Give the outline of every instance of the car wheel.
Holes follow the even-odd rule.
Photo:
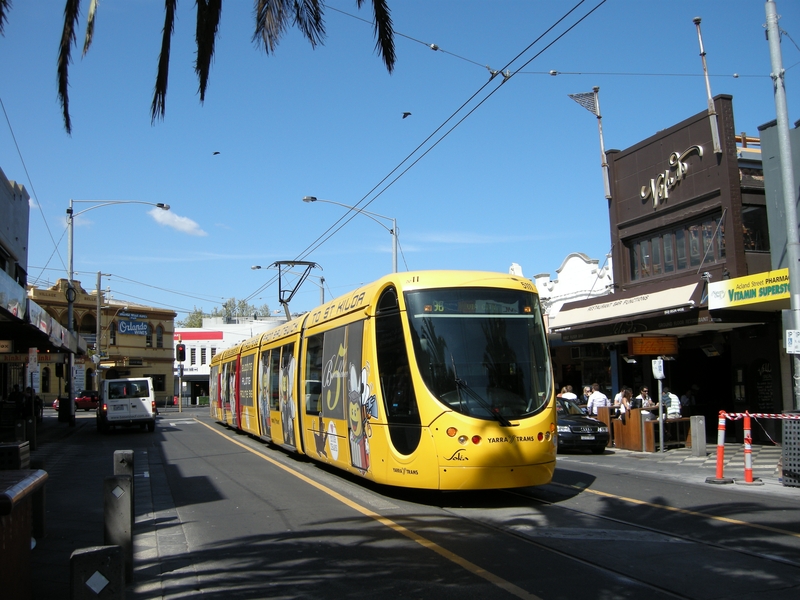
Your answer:
[[[604,447],[594,447],[596,448],[592,448],[591,451],[594,454],[604,454],[606,448]]]
[[[155,429],[155,422],[151,422],[147,424],[147,428],[149,432],[153,432]]]

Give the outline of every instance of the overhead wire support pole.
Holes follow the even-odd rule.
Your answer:
[[[789,123],[784,82],[785,72],[782,66],[777,10],[773,0],[768,0],[765,5],[767,33],[770,53],[776,112],[776,119],[782,183],[784,212],[787,238],[787,253],[790,293],[790,327],[795,330],[800,329],[800,234],[798,233],[797,198],[792,162],[792,152],[789,134]],[[800,409],[800,355],[792,353],[794,409]]]
[[[706,59],[706,54],[704,49],[700,26],[701,21],[701,17],[694,17],[693,22],[696,26],[705,81],[706,87],[708,107],[709,120],[712,136],[713,149],[715,154],[720,155],[722,152],[720,142],[718,127],[717,116],[712,95],[708,73]]]

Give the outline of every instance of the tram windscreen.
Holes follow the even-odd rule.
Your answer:
[[[430,391],[438,400],[451,409],[474,417],[498,420],[502,423],[534,414],[545,406],[551,395],[552,371],[539,301],[536,294],[520,290],[485,288],[460,288],[407,292],[405,296],[416,361],[422,378]]]

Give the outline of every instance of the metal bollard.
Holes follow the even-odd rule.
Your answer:
[[[129,475],[132,479],[134,476],[134,450],[116,450],[113,457],[114,465],[113,475]],[[133,485],[131,489],[132,498],[131,502],[134,509],[135,507],[135,485]]]
[[[99,546],[75,550],[70,557],[70,600],[125,600],[125,587],[122,554],[119,546]]]
[[[120,547],[123,559],[126,583],[131,583],[133,579],[133,524],[134,520],[133,509],[133,477],[129,475],[118,475],[111,477],[106,477],[104,481],[104,544],[109,545],[116,545]]]
[[[706,457],[706,440],[705,417],[700,415],[690,417],[691,446],[692,452],[692,456],[701,457]]]

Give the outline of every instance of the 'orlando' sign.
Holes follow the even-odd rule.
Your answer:
[[[120,334],[139,335],[147,335],[148,331],[148,324],[143,322],[129,321],[120,321],[118,325],[118,331]]]

